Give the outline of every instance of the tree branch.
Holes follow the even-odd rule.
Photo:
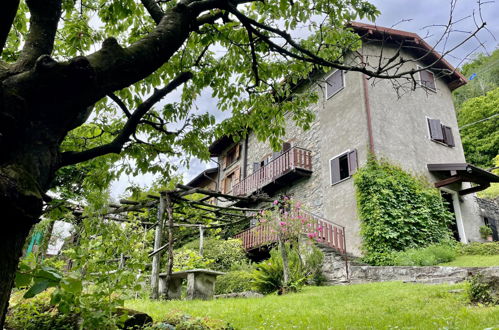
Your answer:
[[[20,0],[5,0],[2,5],[2,10],[0,10],[0,56],[6,43],[7,39],[9,33],[17,12]]]
[[[41,55],[49,55],[52,53],[57,27],[61,14],[61,0],[48,0],[44,1],[34,0],[26,0],[30,13],[30,29],[25,44],[18,60],[15,64],[13,70],[15,72],[19,72],[32,67]]]
[[[120,153],[125,143],[129,141],[130,137],[135,133],[136,129],[144,115],[158,102],[165,96],[179,86],[192,78],[192,72],[182,72],[164,88],[157,90],[146,100],[140,105],[136,109],[128,120],[118,136],[110,143],[87,150],[80,152],[71,152],[71,151],[62,153],[58,168],[65,166],[79,163],[104,155],[112,153]]]
[[[159,24],[164,15],[164,13],[160,6],[157,4],[155,0],[141,0],[141,2],[157,25],[158,24]]]

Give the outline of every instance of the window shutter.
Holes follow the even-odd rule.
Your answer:
[[[237,161],[240,157],[240,144],[237,144],[235,148],[235,158]]]
[[[327,98],[331,97],[339,91],[344,87],[343,80],[343,71],[341,70],[336,70],[334,73],[329,76],[326,80],[326,90]]]
[[[430,134],[431,139],[438,141],[442,141],[444,140],[442,126],[439,119],[432,119],[428,118],[428,122],[430,133]]]
[[[435,90],[436,88],[435,83],[435,79],[434,75],[431,71],[425,70],[421,71],[420,70],[420,74],[421,84],[422,86],[432,90]]]
[[[448,146],[453,147],[455,146],[452,130],[449,126],[442,126],[443,129],[444,141]]]
[[[287,142],[284,142],[283,145],[282,151],[283,153],[287,151],[291,148],[291,143]]]
[[[357,152],[354,148],[354,150],[349,152],[348,154],[348,158],[349,174],[350,176],[354,174],[355,173],[358,166],[357,156]]]
[[[331,159],[330,163],[331,177],[331,183],[333,184],[339,181],[340,181],[340,168],[339,157],[335,157],[337,158]]]
[[[237,168],[234,173],[234,175],[232,185],[233,186],[238,183],[239,183],[241,174],[241,172],[240,168]]]
[[[228,154],[226,154],[223,158],[223,168],[225,169],[227,167],[228,163],[227,160],[228,162]]]

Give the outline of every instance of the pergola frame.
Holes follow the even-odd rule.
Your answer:
[[[141,213],[150,209],[157,208],[157,222],[141,221],[144,226],[155,227],[154,249],[149,255],[152,259],[151,284],[151,299],[160,299],[159,288],[159,277],[161,265],[160,261],[163,251],[168,248],[167,282],[172,273],[173,265],[173,245],[175,241],[172,230],[176,227],[198,227],[200,236],[200,251],[202,255],[204,233],[205,229],[220,228],[237,224],[254,218],[255,212],[260,212],[273,206],[258,208],[247,208],[234,206],[235,202],[258,203],[266,203],[274,201],[267,196],[263,195],[244,197],[225,194],[205,189],[178,184],[175,189],[162,191],[157,195],[147,195],[146,200],[136,201],[122,199],[118,204],[109,204],[109,208],[102,216],[105,220],[124,222],[130,221],[127,217],[122,215],[131,212]],[[184,212],[187,207],[196,211],[196,218],[201,221],[189,223],[188,219],[191,215]],[[212,204],[206,201],[213,199],[226,204],[226,206]],[[165,228],[168,232],[168,242],[163,245],[163,237]],[[194,194],[201,195],[199,199],[193,199],[188,198]],[[81,211],[76,211],[75,214],[81,214]]]

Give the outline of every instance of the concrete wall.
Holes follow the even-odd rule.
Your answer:
[[[399,90],[399,95],[390,80],[378,80],[373,84],[369,84],[369,99],[372,115],[372,122],[375,151],[376,155],[386,158],[410,172],[416,175],[424,175],[431,183],[440,180],[427,170],[427,164],[436,163],[465,163],[465,158],[450,89],[442,78],[436,77],[436,92],[419,87],[413,91],[403,92]],[[483,223],[473,194],[459,197],[459,203],[467,242],[480,240],[478,229]],[[455,143],[455,148],[430,140],[427,118],[438,119],[445,125],[451,127]],[[373,45],[363,46],[363,54],[369,58],[377,59],[375,54],[379,54],[379,48]],[[469,182],[464,184],[445,187],[456,191],[470,187]],[[395,50],[385,47],[384,56],[391,56]],[[417,63],[408,63],[404,69],[416,68]],[[411,58],[411,54],[404,52],[401,57]],[[398,81],[402,84],[406,82],[402,80]]]

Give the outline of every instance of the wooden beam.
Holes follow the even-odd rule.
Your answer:
[[[458,182],[463,180],[463,177],[462,177],[458,175],[456,176],[452,176],[448,178],[435,182],[435,187],[438,188]]]
[[[151,281],[151,299],[159,299],[159,278],[161,255],[161,251],[154,254],[152,262]],[[160,201],[158,209],[158,219],[156,228],[155,232],[154,249],[155,251],[159,249],[162,244],[163,224],[163,220],[165,208],[165,203],[164,198],[160,198]]]
[[[461,195],[461,196],[473,193],[487,189],[489,186],[490,188],[490,183],[488,182],[486,182],[473,187],[462,190],[459,191],[459,195]]]

